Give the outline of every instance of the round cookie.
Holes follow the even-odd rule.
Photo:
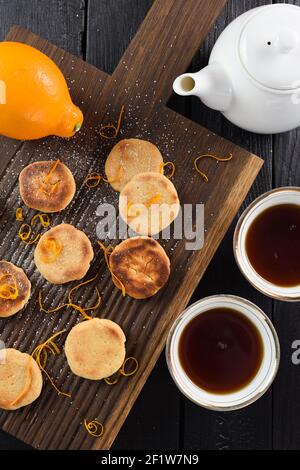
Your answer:
[[[19,176],[19,185],[20,195],[24,203],[29,207],[43,212],[50,213],[61,211],[66,208],[73,198],[76,190],[75,180],[69,168],[63,163],[59,161],[38,161],[30,164],[23,169]]]
[[[94,318],[80,323],[73,327],[67,337],[65,345],[65,352],[69,366],[74,374],[81,377],[92,380],[100,380],[110,376],[119,370],[123,363],[125,358],[125,344],[126,338],[121,328],[115,322],[105,319]]]
[[[13,405],[9,405],[2,408],[8,410],[15,410],[28,405],[35,401],[40,395],[42,388],[43,383],[42,374],[40,369],[35,360],[30,356],[25,353],[22,353],[29,357],[30,378],[31,378],[30,386],[27,392],[18,400]]]
[[[4,358],[1,358],[0,367],[0,408],[11,407],[24,398],[30,387],[31,382],[30,365],[30,356],[12,348],[4,349]]]
[[[30,297],[31,289],[31,283],[22,269],[7,261],[1,259],[0,264],[0,318],[10,317],[20,311],[27,303]],[[3,298],[2,295],[6,297],[9,292],[17,294],[17,298]],[[1,288],[4,289],[1,296]]]
[[[52,228],[43,234],[39,240],[34,253],[34,260],[37,268],[43,277],[52,284],[63,284],[75,280],[79,280],[83,278],[87,272],[94,255],[93,249],[90,241],[84,232],[80,231],[70,224],[61,224]]]
[[[117,280],[121,281],[127,294],[136,299],[146,299],[156,294],[167,282],[170,274],[170,261],[165,251],[157,241],[148,237],[134,237],[122,241],[114,250],[110,256],[109,262],[111,271],[116,277],[112,276],[113,281],[118,288],[122,288]]]
[[[107,158],[105,166],[105,171],[107,179],[115,190],[121,191],[128,182],[138,173],[153,172],[162,173],[163,158],[158,148],[153,144],[151,142],[139,139],[125,139],[118,142],[112,149]]]
[[[132,178],[123,189],[120,194],[119,203],[119,209],[121,217],[129,226],[133,231],[141,235],[155,235],[170,225],[177,216],[180,208],[180,204],[176,189],[171,181],[162,174],[150,172],[151,173],[141,173]]]

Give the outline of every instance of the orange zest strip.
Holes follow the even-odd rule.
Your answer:
[[[121,368],[120,369],[120,374],[126,377],[134,375],[137,371],[139,367],[139,365],[138,360],[134,357],[130,357],[126,358]],[[126,365],[131,362],[133,362],[134,366],[132,370],[126,372]]]
[[[43,291],[39,290],[38,297],[38,301],[41,312],[42,311],[46,313],[53,313],[58,311],[69,306],[67,303],[59,305],[59,306],[52,309],[45,309],[43,305],[42,292]]]
[[[53,387],[59,395],[63,395],[67,397],[71,397],[71,395],[62,391],[58,389],[54,382],[54,381],[45,368],[47,364],[48,358],[48,350],[52,355],[57,355],[61,353],[60,348],[55,344],[54,339],[60,335],[66,332],[66,329],[65,329],[58,332],[52,336],[43,343],[42,343],[35,348],[31,355],[36,361],[40,369],[46,376]]]
[[[126,358],[118,372],[111,377],[105,378],[104,377],[104,381],[109,385],[113,385],[117,384],[121,376],[128,377],[134,375],[137,371],[139,367],[139,365],[138,360],[134,357],[130,357]],[[135,365],[134,366],[132,370],[126,371],[126,365],[131,362]]]
[[[16,211],[16,220],[19,221],[23,221],[24,219],[23,209],[21,208],[17,208]]]
[[[68,304],[68,307],[70,307],[75,310],[79,312],[83,317],[86,320],[90,320],[93,318],[91,317],[90,316],[86,314],[85,309],[76,304],[71,303],[73,304]]]
[[[137,203],[138,207],[143,206],[148,209],[153,205],[159,204],[161,200],[161,194],[157,193],[157,194],[147,200],[143,203],[138,204]],[[128,221],[133,219],[139,216],[140,214],[140,210],[135,210],[135,212],[130,214],[129,213],[133,207],[134,210],[135,203],[134,205],[131,201],[128,201],[126,210],[127,212],[127,219]]]
[[[44,312],[49,314],[57,312],[65,308],[69,307],[77,311],[82,315],[84,319],[89,320],[93,318],[86,314],[85,309],[76,304],[70,303],[68,303],[62,304],[52,309],[46,310],[43,305],[42,295],[42,291],[40,289],[38,296],[38,300],[40,308],[40,310]]]
[[[36,243],[39,239],[41,235],[39,234],[37,234],[35,238],[28,242],[27,241],[25,242],[27,245],[31,245]]]
[[[42,291],[40,290],[38,295],[38,299],[40,310],[46,313],[53,313],[69,307],[79,312],[86,320],[90,320],[92,318],[85,312],[93,310],[99,307],[101,303],[101,297],[98,289],[96,286],[95,288],[97,295],[97,301],[95,305],[88,307],[84,307],[84,308],[73,302],[72,298],[72,294],[78,289],[83,286],[92,282],[96,279],[97,276],[94,277],[75,286],[69,291],[68,296],[68,302],[60,305],[52,309],[46,310],[43,305],[42,295]]]
[[[18,231],[18,235],[22,241],[28,245],[31,245],[36,243],[39,239],[41,235],[42,234],[37,234],[34,238],[30,239],[30,238],[32,234],[32,228],[36,221],[37,220],[39,220],[40,224],[45,228],[49,227],[51,224],[51,220],[48,214],[40,213],[33,216],[30,222],[30,224],[26,223],[21,224],[21,225]],[[16,213],[17,215],[17,210]]]
[[[19,229],[18,234],[22,241],[27,241],[30,236],[31,232],[31,228],[29,224],[24,223],[24,224],[21,225]]]
[[[49,179],[50,179],[52,175],[55,171],[57,167],[60,162],[59,158],[58,160],[56,160],[48,173],[43,180],[44,183],[47,183]]]
[[[69,307],[79,312],[86,320],[90,320],[92,318],[86,314],[84,309],[78,305],[77,304],[69,303],[62,304],[52,309],[46,310],[43,305],[42,295],[42,291],[40,289],[38,296],[38,300],[40,308],[40,310],[44,312],[49,314],[57,312],[65,308]]]
[[[100,136],[106,139],[112,139],[116,137],[119,133],[121,125],[122,119],[122,117],[124,113],[125,108],[123,104],[122,106],[119,115],[118,121],[116,127],[114,124],[110,124],[102,126],[100,128],[99,132]],[[115,132],[108,134],[102,131],[109,130],[111,129]]]
[[[84,184],[90,188],[94,188],[98,186],[102,178],[102,177],[99,173],[95,172],[88,174],[84,181]]]
[[[121,280],[113,273],[110,267],[109,257],[112,253],[114,250],[114,248],[110,245],[107,247],[105,247],[103,243],[99,241],[97,241],[98,244],[102,250],[103,251],[107,267],[109,270],[113,279],[114,279],[119,283],[121,288],[122,294],[124,297],[126,294],[126,292],[125,287]]]
[[[45,229],[51,225],[51,220],[48,214],[43,213],[39,213],[39,214],[34,215],[30,223],[32,227],[35,223],[38,218],[40,223]]]
[[[85,185],[90,188],[94,188],[98,186],[102,180],[106,183],[111,183],[120,181],[123,173],[123,168],[120,164],[119,166],[118,173],[115,179],[114,180],[110,180],[106,178],[99,173],[97,172],[93,172],[87,175],[87,176],[84,181]]]
[[[104,427],[97,419],[91,420],[93,421],[87,421],[85,418],[84,420],[84,425],[88,433],[92,436],[97,438],[101,438],[103,436],[104,432]]]
[[[208,183],[209,180],[207,175],[199,169],[198,165],[198,161],[205,158],[210,158],[215,160],[219,162],[223,162],[230,161],[233,157],[232,153],[229,153],[228,156],[224,157],[219,157],[211,154],[207,154],[201,155],[195,158],[194,163],[195,170],[197,171],[206,183]]]
[[[39,189],[47,195],[51,195],[54,192],[58,185],[60,181],[61,180],[59,180],[54,183],[50,183],[50,181],[49,180],[55,171],[57,167],[60,162],[59,158],[58,160],[55,161],[47,175],[43,178],[42,183]],[[50,189],[49,187],[50,185]]]
[[[115,376],[104,378],[104,381],[109,385],[113,385],[117,384],[121,375],[118,370]]]
[[[33,239],[29,239],[32,233],[32,227],[35,223],[37,219],[38,219],[41,225],[45,228],[49,227],[51,223],[51,220],[48,214],[44,214],[42,213],[40,214],[35,214],[31,220],[30,225],[26,223],[21,224],[20,229],[19,227],[18,235],[22,241],[28,245],[34,244],[40,238],[41,234],[37,234]]]
[[[57,188],[59,183],[60,183],[60,180],[52,184],[48,183],[46,183],[50,185],[50,189],[46,189],[46,188],[42,186],[38,189],[42,192],[47,195],[51,195],[56,189]],[[46,184],[45,182],[44,184]]]
[[[163,175],[164,173],[164,168],[168,166],[172,167],[171,168],[171,170],[170,174],[166,175],[165,176],[169,179],[170,179],[174,176],[176,169],[176,167],[174,163],[170,161],[167,162],[163,163],[162,163],[160,167],[160,171]]]
[[[7,273],[0,276],[0,282],[4,281],[4,282],[0,284],[0,298],[4,299],[5,300],[13,300],[17,299],[19,292],[17,284],[16,276],[12,274]]]
[[[68,296],[69,304],[73,306],[75,305],[72,299],[72,294],[78,290],[79,288],[92,282],[96,280],[97,276],[97,275],[92,278],[81,283],[75,286],[69,291]],[[86,313],[86,311],[90,311],[98,308],[101,304],[101,296],[99,291],[97,287],[95,287],[95,290],[97,294],[97,301],[95,305],[88,307],[86,307],[83,309]],[[82,307],[77,306],[79,305],[76,306],[80,308]]]
[[[42,254],[41,259],[44,263],[49,264],[50,264],[56,261],[60,254],[62,250],[62,246],[60,242],[54,237],[48,237],[42,241],[42,247],[45,251],[45,254]]]
[[[34,244],[40,238],[40,234],[37,234],[33,239],[29,240],[32,230],[30,225],[25,223],[23,223],[20,227],[18,233],[18,235],[22,241],[28,245]]]
[[[158,204],[161,200],[161,194],[158,193],[156,194],[152,197],[146,201],[144,205],[148,208],[152,206],[150,205]]]

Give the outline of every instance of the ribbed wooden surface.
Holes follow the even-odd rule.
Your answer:
[[[9,346],[31,353],[35,346],[57,331],[65,328],[69,329],[81,319],[78,314],[69,310],[49,315],[38,312],[37,292],[42,287],[46,306],[50,308],[62,301],[68,286],[58,287],[47,284],[35,269],[33,261],[33,248],[20,243],[17,235],[18,225],[15,219],[15,208],[20,205],[17,181],[20,170],[30,162],[45,159],[60,159],[68,165],[74,174],[77,184],[77,193],[69,207],[63,212],[53,216],[53,224],[68,222],[85,231],[95,247],[95,259],[87,278],[99,272],[98,286],[103,298],[103,305],[95,314],[115,321],[121,325],[127,335],[127,354],[136,356],[140,363],[139,371],[134,377],[122,380],[114,386],[82,380],[71,374],[63,354],[48,364],[52,374],[62,389],[71,392],[72,399],[57,396],[47,381],[39,400],[31,406],[16,412],[0,414],[0,423],[3,429],[37,448],[66,449],[105,449],[110,447],[164,346],[168,331],[173,321],[186,305],[262,165],[262,161],[254,155],[219,137],[164,106],[170,93],[173,78],[186,69],[200,43],[204,39],[225,1],[185,1],[157,0],[111,77],[19,27],[13,28],[7,38],[33,45],[47,54],[60,66],[70,86],[72,97],[85,113],[85,125],[77,136],[69,140],[49,138],[27,144],[1,138],[1,153],[8,163],[0,181],[1,241],[1,257],[23,267],[32,282],[33,290],[31,301],[24,311],[10,319],[0,321],[1,337]],[[119,290],[114,288],[101,254],[97,250],[96,242],[97,208],[100,203],[107,202],[117,205],[118,195],[105,183],[93,191],[83,185],[84,176],[90,171],[103,170],[106,155],[115,142],[101,140],[95,131],[95,126],[116,120],[122,103],[126,109],[122,131],[118,138],[137,137],[148,139],[158,145],[166,160],[174,160],[177,170],[174,180],[182,203],[205,203],[205,245],[201,251],[185,251],[185,241],[161,241],[171,259],[172,273],[168,284],[158,295],[146,301],[137,301],[122,297]],[[205,185],[193,169],[193,156],[209,151],[222,155],[232,152],[234,157],[230,163],[217,165],[208,161],[203,166],[210,174],[210,183]],[[102,439],[94,439],[88,435],[82,423],[84,419],[96,418],[104,424],[105,432]],[[84,288],[81,299],[82,303],[93,302],[93,288]],[[180,52],[184,43],[189,43],[184,55]],[[28,210],[28,219],[34,213]]]

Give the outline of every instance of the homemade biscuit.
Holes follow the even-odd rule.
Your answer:
[[[107,179],[115,190],[121,191],[128,182],[137,174],[147,172],[153,172],[162,173],[163,163],[163,158],[158,148],[153,144],[151,142],[139,139],[125,139],[118,142],[113,148],[107,158],[105,166],[105,171]]]
[[[115,322],[105,319],[94,318],[94,319],[84,321],[73,327],[67,337],[65,345],[65,352],[69,366],[74,374],[87,379],[94,380],[100,380],[110,376],[119,370],[123,363],[125,358],[125,343],[126,339],[122,330]]]
[[[63,284],[75,280],[79,280],[83,278],[87,272],[94,255],[91,243],[85,233],[77,229],[73,226],[69,224],[61,224],[50,229],[42,235],[36,247],[34,254],[34,260],[37,268],[44,278],[53,284]]]
[[[0,408],[15,406],[17,402],[21,401],[27,393],[30,387],[31,382],[30,363],[30,357],[28,354],[24,354],[17,350],[12,348],[9,348],[4,350],[1,356],[0,367]]]
[[[123,189],[120,194],[119,203],[119,209],[121,217],[129,226],[133,231],[141,235],[155,235],[170,225],[177,216],[180,208],[180,204],[176,190],[172,182],[162,174],[150,172],[148,173],[141,173],[132,178]]]
[[[3,409],[10,410],[15,410],[28,405],[35,401],[40,395],[42,389],[43,381],[41,372],[35,360],[30,356],[25,353],[22,353],[29,357],[30,379],[31,379],[30,386],[27,392],[18,400],[12,405],[3,406]]]
[[[44,212],[57,212],[63,210],[70,203],[74,196],[76,189],[74,178],[71,172],[65,164],[61,162],[49,161],[38,161],[30,164],[23,169],[19,176],[19,185],[20,195],[23,201],[28,207]]]
[[[123,284],[126,294],[137,299],[144,299],[152,296],[158,292],[167,282],[170,274],[170,261],[165,251],[157,241],[148,237],[134,237],[123,241],[116,247],[110,256],[109,262],[111,271],[113,274],[112,279],[117,287],[121,288],[119,280]]]
[[[24,307],[30,298],[31,288],[31,283],[22,269],[7,261],[1,259],[0,264],[0,317],[8,317],[14,315]],[[6,291],[2,294],[6,296],[10,292],[12,293],[17,292],[17,298],[6,299],[1,296],[1,286]]]

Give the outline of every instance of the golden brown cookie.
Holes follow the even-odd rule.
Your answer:
[[[0,408],[13,407],[17,402],[22,400],[28,391],[31,383],[30,362],[30,357],[28,354],[24,354],[17,350],[12,348],[4,349],[4,354],[1,354],[0,369]]]
[[[121,328],[115,322],[105,319],[94,318],[80,323],[73,327],[66,340],[65,347],[65,352],[69,366],[74,374],[87,379],[94,380],[100,380],[110,376],[119,370],[123,363],[125,358],[125,344],[126,338]]]
[[[42,389],[43,381],[41,372],[35,360],[30,356],[23,352],[29,359],[30,377],[30,386],[27,392],[18,400],[12,405],[3,406],[3,409],[10,410],[15,410],[28,405],[35,401],[40,395]]]
[[[176,189],[171,181],[162,174],[153,173],[141,173],[132,178],[123,189],[120,194],[119,203],[119,209],[122,219],[129,225],[132,230],[141,235],[155,235],[170,225],[177,216],[180,208],[180,204]]]
[[[79,280],[83,278],[87,272],[94,255],[91,243],[85,233],[77,229],[73,226],[69,224],[61,224],[50,229],[42,235],[36,247],[34,254],[34,260],[37,268],[43,277],[53,284],[63,284],[75,280]]]
[[[107,158],[105,166],[105,171],[107,179],[115,190],[121,191],[124,187],[133,177],[139,173],[152,172],[162,173],[163,158],[159,150],[155,145],[148,141],[133,138],[119,141],[112,149]]]
[[[51,213],[60,211],[66,208],[73,198],[76,190],[75,180],[69,168],[63,163],[58,160],[56,161],[42,161],[31,163],[22,170],[19,176],[19,183],[20,195],[24,203],[29,207],[43,212],[47,212]]]
[[[134,237],[123,241],[116,247],[110,256],[109,262],[111,271],[114,275],[112,278],[117,287],[121,288],[119,281],[123,284],[126,294],[137,299],[144,299],[154,295],[167,283],[170,273],[170,261],[165,251],[157,241],[148,237]]]
[[[27,303],[30,297],[31,289],[31,283],[22,269],[7,261],[1,259],[0,264],[0,317],[8,317],[13,315],[20,311]]]

